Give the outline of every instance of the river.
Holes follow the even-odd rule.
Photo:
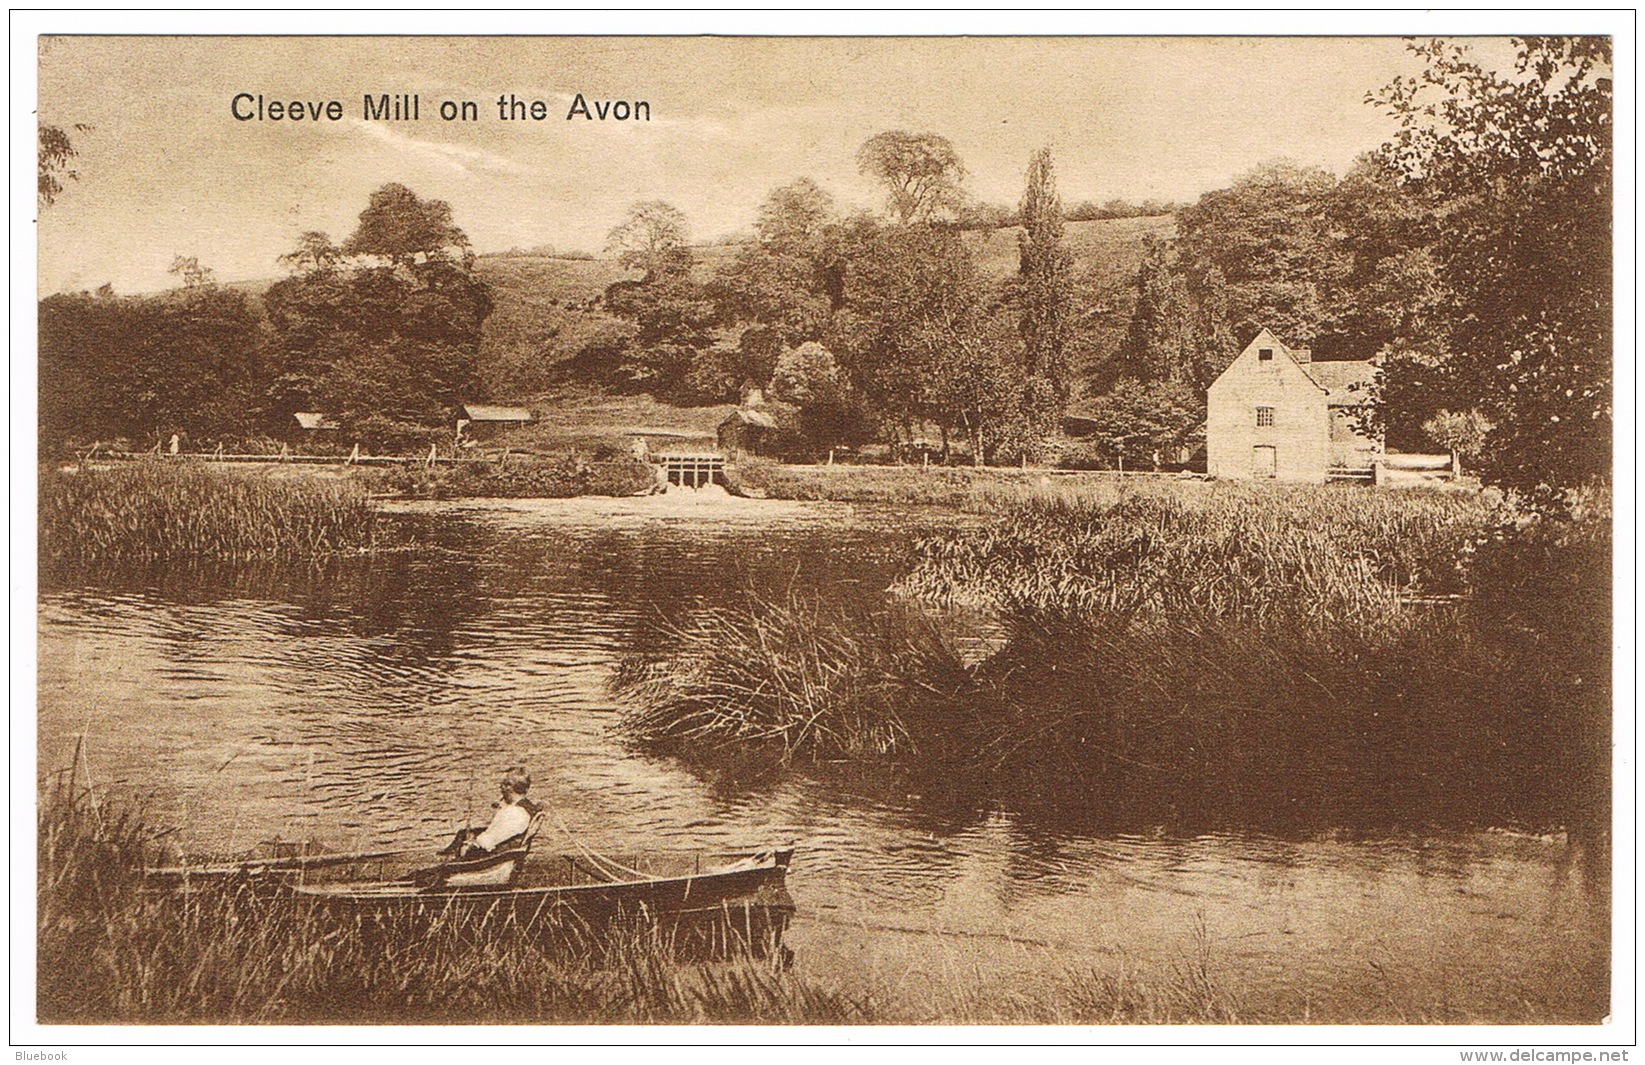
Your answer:
[[[237,850],[267,838],[316,839],[332,847],[423,847],[486,815],[500,768],[521,761],[534,773],[533,797],[552,805],[578,840],[599,850],[730,849],[798,841],[790,888],[801,911],[789,936],[799,966],[845,984],[870,979],[926,1004],[930,1020],[951,1019],[961,997],[1026,991],[1083,970],[1123,971],[1143,980],[1171,981],[1197,965],[1252,1016],[1299,1021],[1594,1023],[1609,1011],[1609,868],[1601,844],[1486,825],[1384,835],[1313,830],[1298,838],[1239,824],[1185,833],[1163,825],[1124,832],[1014,808],[1008,797],[933,792],[906,776],[844,767],[685,762],[626,743],[608,682],[622,656],[667,645],[669,628],[702,607],[805,594],[868,610],[881,600],[919,532],[964,520],[946,512],[674,495],[654,499],[476,502],[398,507],[383,515],[391,548],[315,570],[246,568],[43,576],[40,606],[38,750],[41,775],[68,765],[81,742],[95,783],[144,801],[153,820],[178,825],[185,850]]]

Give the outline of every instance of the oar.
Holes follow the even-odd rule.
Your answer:
[[[250,859],[234,862],[205,865],[156,867],[145,870],[147,876],[215,875],[231,874],[255,870],[259,871],[304,869],[362,861],[386,859],[419,852],[403,850],[361,851],[265,859]]]

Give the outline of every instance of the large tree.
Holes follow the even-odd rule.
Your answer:
[[[966,170],[948,138],[932,133],[912,133],[898,130],[880,133],[866,141],[856,153],[859,171],[876,179],[886,190],[888,211],[894,220],[903,225],[932,222],[959,210],[965,201],[960,185]]]
[[[641,270],[643,283],[689,274],[694,258],[687,244],[689,232],[685,214],[664,201],[648,201],[633,204],[623,221],[608,233],[607,253],[615,255],[625,268]]]
[[[479,387],[477,354],[483,325],[493,306],[488,286],[475,275],[467,237],[451,220],[448,205],[422,200],[405,187],[393,183],[373,194],[356,230],[339,248],[324,233],[306,232],[293,252],[281,258],[294,274],[270,287],[264,299],[274,331],[278,373],[269,390],[271,421],[283,425],[297,410],[322,410],[364,434],[387,444],[448,423],[458,403],[474,398]]]
[[[1487,70],[1467,49],[1435,40],[1411,46],[1427,65],[1420,75],[1396,80],[1369,98],[1399,120],[1400,131],[1380,152],[1385,163],[1403,177],[1407,193],[1428,205],[1437,237],[1429,253],[1452,318],[1441,349],[1391,363],[1388,373],[1390,392],[1414,378],[1425,378],[1457,408],[1476,407],[1494,426],[1480,461],[1485,477],[1535,499],[1558,500],[1567,488],[1610,473],[1612,417],[1612,82],[1609,38],[1515,38],[1516,58],[1512,72]]]
[[[1329,172],[1277,160],[1238,177],[1229,188],[1210,192],[1178,213],[1180,255],[1189,268],[1190,285],[1200,288],[1212,266],[1221,271],[1226,287],[1228,323],[1236,336],[1247,337],[1266,325],[1289,344],[1306,346],[1334,338],[1340,330],[1335,295],[1351,271],[1351,254],[1329,212],[1336,194],[1336,180]]]
[[[946,405],[935,401],[935,390],[944,382],[937,366],[954,335],[975,312],[983,295],[982,279],[960,233],[933,227],[902,228],[862,224],[851,234],[845,308],[834,318],[831,347],[840,357],[849,381],[883,418],[888,428],[910,437],[916,422],[931,415],[944,420]]]
[[[803,178],[774,190],[762,206],[756,226],[756,239],[743,246],[716,276],[712,287],[728,318],[768,329],[777,339],[777,347],[798,344],[822,336],[831,316],[844,299],[844,255],[840,224],[832,198],[811,180]]]
[[[453,223],[451,205],[442,200],[422,200],[412,190],[398,183],[389,183],[371,194],[367,208],[360,215],[356,229],[341,249],[347,255],[380,257],[400,265],[415,263],[471,259],[470,244],[465,233]]]

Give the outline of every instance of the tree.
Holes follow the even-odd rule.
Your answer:
[[[1428,359],[1389,367],[1390,390],[1413,370],[1434,379],[1464,407],[1477,407],[1495,427],[1482,463],[1482,475],[1531,501],[1558,507],[1569,488],[1610,474],[1612,421],[1611,330],[1612,77],[1609,38],[1515,37],[1516,59],[1511,73],[1485,70],[1467,49],[1435,40],[1411,46],[1427,63],[1422,75],[1397,80],[1367,98],[1400,120],[1400,129],[1379,154],[1402,177],[1407,193],[1428,205],[1437,236],[1431,250],[1452,308],[1446,350],[1427,353]]]
[[[688,378],[714,342],[713,329],[719,319],[718,308],[706,289],[683,274],[648,274],[648,281],[619,281],[607,288],[603,304],[610,313],[634,324],[635,331],[620,359],[617,374],[621,389],[644,391],[663,399],[691,399],[700,388],[688,385]]]
[[[693,257],[687,245],[688,228],[684,214],[671,205],[660,200],[632,204],[626,218],[608,233],[607,254],[614,254],[625,268],[642,270],[642,283],[686,275],[692,266]]]
[[[1197,377],[1197,333],[1194,310],[1185,280],[1176,270],[1169,244],[1152,239],[1147,244],[1137,278],[1137,299],[1126,336],[1121,345],[1119,359],[1128,376],[1145,381],[1159,380],[1192,381]]]
[[[64,188],[62,180],[78,180],[79,175],[72,165],[73,161],[79,154],[70,137],[61,127],[42,124],[38,130],[37,166],[38,170],[37,198],[41,206],[52,206]],[[89,132],[92,126],[77,123],[73,128],[78,133]]]
[[[1050,148],[1042,148],[1031,157],[1021,209],[1023,230],[1019,237],[1019,270],[1015,295],[1027,377],[1042,380],[1055,420],[1060,420],[1061,408],[1069,396],[1065,348],[1070,330],[1070,256],[1064,245],[1062,206],[1057,190]]]
[[[1192,381],[1202,394],[1238,355],[1240,348],[1229,319],[1227,284],[1220,268],[1213,265],[1206,272],[1198,302],[1197,338],[1198,354]]]
[[[769,398],[796,408],[799,433],[818,451],[844,444],[858,443],[868,438],[868,424],[861,406],[841,372],[832,352],[818,342],[808,342],[780,354],[766,391]]]
[[[812,249],[823,240],[838,216],[833,197],[809,178],[802,177],[771,192],[760,210],[756,231],[759,244],[794,252],[801,252]]]
[[[1226,286],[1229,322],[1237,336],[1250,336],[1265,325],[1291,345],[1308,345],[1338,333],[1336,297],[1352,266],[1344,234],[1334,225],[1330,213],[1337,182],[1331,173],[1281,160],[1264,165],[1237,178],[1231,187],[1204,194],[1196,203],[1178,212],[1180,260],[1195,266],[1189,274],[1190,290],[1199,288],[1212,265],[1222,272]]]
[[[1423,423],[1423,430],[1435,443],[1458,456],[1472,458],[1478,455],[1484,448],[1489,434],[1495,426],[1482,414],[1476,410],[1456,412],[1443,409]]]
[[[1165,453],[1184,440],[1186,433],[1204,418],[1203,395],[1177,381],[1124,378],[1107,394],[1087,402],[1083,415],[1094,423],[1095,429],[1091,436],[1096,454],[1090,457],[1101,465],[1117,465],[1122,454],[1128,466],[1150,463],[1154,452]]]
[[[965,203],[960,184],[965,175],[963,164],[949,140],[936,134],[890,131],[875,135],[860,147],[857,155],[858,171],[877,179],[886,189],[888,211],[897,222],[904,225],[931,222],[957,210]]]
[[[852,386],[892,428],[911,438],[914,423],[930,414],[937,417],[947,429],[951,406],[934,402],[933,389],[943,382],[936,362],[978,307],[984,290],[972,257],[959,233],[931,227],[904,228],[869,225],[855,230],[850,241],[845,305],[832,323],[830,347],[841,357],[843,369]]]
[[[782,353],[779,357],[767,388],[767,396],[778,401],[802,407],[813,403],[841,382],[839,367],[832,353],[822,344],[810,341]]]
[[[932,321],[926,327],[926,342],[930,347],[929,405],[943,429],[943,461],[948,459],[950,428],[960,430],[970,439],[973,464],[980,466],[1007,456],[1039,458],[1048,438],[1032,404],[1046,402],[1043,396],[1029,394],[1032,383],[1024,371],[1020,333],[1007,315],[992,312],[976,302],[959,314]]]
[[[803,178],[773,191],[762,206],[754,240],[718,271],[711,288],[727,319],[749,322],[775,331],[779,348],[819,337],[842,300],[844,266],[840,226],[831,197],[808,179]]]
[[[341,249],[344,254],[352,256],[373,256],[386,259],[397,265],[410,265],[419,261],[429,262],[470,261],[472,256],[467,235],[453,223],[451,205],[441,200],[422,200],[406,186],[390,182],[371,194],[367,208],[360,214],[357,228]]]
[[[183,287],[192,289],[214,284],[214,272],[211,268],[203,266],[196,257],[177,255],[167,273],[178,276],[182,281]]]
[[[278,371],[269,385],[270,422],[283,425],[295,411],[321,409],[358,432],[365,426],[386,443],[409,439],[421,431],[446,424],[457,405],[479,392],[478,350],[492,303],[489,287],[475,275],[467,237],[452,221],[448,204],[422,200],[402,185],[390,184],[373,193],[355,232],[337,249],[322,232],[304,232],[296,249],[281,258],[295,273],[270,287],[263,299],[274,331],[273,349]]]
[[[332,243],[327,233],[317,231],[306,231],[300,236],[298,246],[295,250],[279,257],[278,261],[296,273],[308,273],[327,272],[338,268],[345,260],[344,250]]]

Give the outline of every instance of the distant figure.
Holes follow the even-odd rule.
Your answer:
[[[483,831],[469,839],[470,828],[460,829],[452,843],[442,853],[450,853],[459,858],[495,851],[501,844],[509,842],[524,834],[529,827],[538,807],[527,796],[532,779],[524,766],[514,766],[506,770],[500,785],[501,798],[491,822]]]
[[[179,454],[180,448],[180,437],[178,433],[173,433],[170,438],[168,447],[170,455],[175,455]]]

